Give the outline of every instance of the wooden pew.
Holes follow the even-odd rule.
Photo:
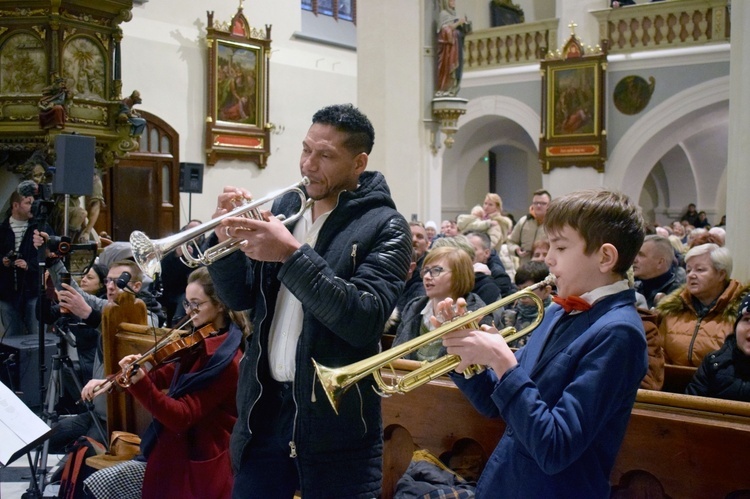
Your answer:
[[[662,491],[671,498],[724,498],[731,492],[750,488],[750,477],[744,457],[750,448],[750,404],[669,393],[639,390],[622,447],[610,478],[614,486],[627,487],[626,481],[636,469],[656,477],[648,486],[651,493]],[[384,463],[383,498],[392,498],[397,480],[405,469],[413,446],[426,449],[438,456],[450,450],[456,441],[465,437],[475,439],[489,456],[504,431],[504,423],[480,416],[447,377],[441,377],[403,396],[394,396],[383,400],[382,409],[386,437]],[[407,372],[411,365],[397,361],[397,376]],[[617,497],[647,497],[627,490]],[[383,370],[384,379],[392,379],[393,375]],[[643,492],[643,482],[636,486]]]
[[[153,329],[147,326],[147,309],[145,303],[130,293],[119,293],[114,304],[108,304],[104,307],[102,323],[103,347],[103,355],[105,374],[109,375],[120,371],[119,360],[126,355],[144,352],[154,344]],[[108,435],[117,430],[127,431],[140,435],[152,419],[150,414],[139,406],[127,392],[114,388],[107,396],[107,417]]]

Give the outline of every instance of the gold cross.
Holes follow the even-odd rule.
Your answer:
[[[570,28],[571,32],[571,34],[575,34],[575,29],[578,25],[573,21],[571,21],[568,26]]]

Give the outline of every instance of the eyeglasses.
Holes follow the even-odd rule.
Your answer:
[[[532,202],[533,205],[538,206],[545,206],[549,204],[548,202]]]
[[[420,275],[423,279],[428,273],[432,279],[436,278],[442,274],[440,273],[450,273],[450,270],[444,268],[440,266],[434,266],[436,267],[424,268],[420,271]]]
[[[111,283],[116,284],[117,280],[119,277],[120,276],[116,277],[106,277],[103,281],[104,286],[106,286],[110,284]]]
[[[208,303],[211,300],[207,300],[203,302],[197,303],[199,302],[191,302],[187,300],[183,300],[183,306],[185,310],[189,312],[193,311],[197,313],[201,312],[200,311],[200,307],[204,304]]]

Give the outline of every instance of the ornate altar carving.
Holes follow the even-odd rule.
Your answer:
[[[129,127],[118,123],[117,118],[121,97],[120,41],[123,35],[119,24],[131,20],[132,0],[91,0],[86,2],[60,0],[28,7],[19,7],[20,2],[4,2],[0,7],[0,163],[10,170],[26,176],[27,161],[33,152],[41,151],[53,158],[55,138],[59,133],[76,133],[95,137],[97,166],[103,169],[113,166],[118,159],[139,145],[129,138]]]
[[[242,1],[237,11],[229,23],[214,22],[213,11],[207,12],[208,80],[208,114],[206,120],[206,164],[213,165],[221,158],[248,158],[254,161],[263,169],[270,154],[270,134],[274,126],[269,122],[268,93],[270,47],[271,43],[271,25],[265,25],[265,30],[252,28],[243,14]]]

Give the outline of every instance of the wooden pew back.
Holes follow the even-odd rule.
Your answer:
[[[641,470],[656,477],[650,492],[661,491],[671,498],[723,498],[731,492],[750,488],[750,473],[747,473],[745,456],[750,448],[750,404],[646,390],[639,390],[623,444],[610,478],[612,485],[626,487],[621,482],[628,472]],[[426,449],[436,455],[449,451],[457,440],[467,437],[477,440],[489,457],[504,430],[504,422],[481,417],[446,376],[435,380],[403,396],[394,396],[383,400],[383,418],[386,435],[383,499],[392,498],[396,483],[405,469],[404,460],[410,449],[408,436],[417,447]],[[635,497],[632,490],[625,490],[623,497]],[[393,376],[383,370],[384,378],[389,379]],[[410,367],[399,362],[399,367]],[[398,376],[406,371],[397,371]]]

